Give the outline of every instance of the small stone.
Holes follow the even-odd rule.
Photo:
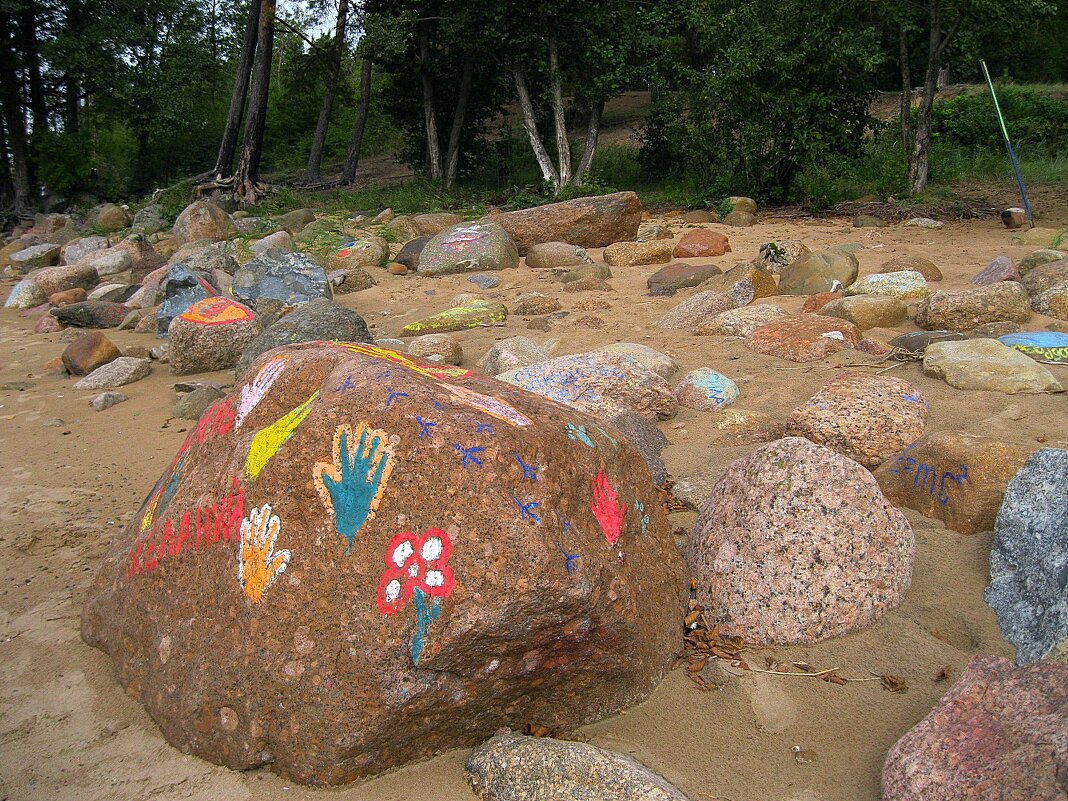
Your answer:
[[[295,247],[291,236],[289,232],[285,230],[281,230],[273,233],[253,242],[249,246],[249,251],[255,255],[259,255],[271,249],[279,249],[285,251],[292,251]]]
[[[1018,229],[1028,224],[1028,218],[1025,210],[1017,207],[1013,207],[1002,210],[1000,214],[1001,219],[1006,228],[1011,230]]]
[[[1040,249],[1032,252],[1023,258],[1018,266],[1018,270],[1021,276],[1025,276],[1033,269],[1044,264],[1061,260],[1066,257],[1064,252],[1058,250],[1048,249]]]
[[[1017,351],[993,339],[976,339],[959,342],[935,342],[926,347],[923,360],[924,374],[945,380],[949,385],[959,389],[1003,392],[1009,394],[1051,392],[1061,392],[1063,387],[1048,370]]]
[[[604,292],[612,291],[612,287],[603,280],[591,276],[584,278],[572,281],[564,285],[564,291],[570,293],[593,291]]]
[[[289,234],[294,235],[298,233],[306,226],[315,220],[315,214],[311,209],[301,208],[287,212],[276,219],[277,225]]]
[[[172,229],[175,240],[180,245],[204,239],[216,242],[229,239],[237,232],[228,214],[218,205],[212,201],[198,200],[186,207],[179,215]]]
[[[96,369],[74,384],[74,389],[78,391],[108,389],[129,384],[147,377],[151,372],[151,361],[147,359],[141,359],[129,357],[119,357]]]
[[[720,221],[719,215],[715,210],[702,209],[698,210],[692,210],[684,213],[681,218],[683,222],[693,224],[716,223]]]
[[[721,233],[707,229],[695,229],[685,233],[674,249],[672,255],[679,259],[717,257],[732,251],[728,238]]]
[[[58,292],[49,296],[48,301],[51,305],[58,307],[86,300],[87,296],[86,290],[82,288],[75,288]]]
[[[854,346],[863,338],[861,332],[853,323],[816,314],[787,318],[758,328],[746,343],[747,348],[757,352],[796,362],[813,361]]]
[[[428,235],[417,237],[405,243],[397,254],[394,263],[404,266],[408,271],[414,271],[418,269],[420,255],[423,249],[433,237]],[[394,273],[392,274],[404,274],[406,273]]]
[[[858,214],[853,219],[852,224],[854,228],[881,228],[886,226],[886,222],[880,218],[869,214]]]
[[[819,314],[847,320],[862,330],[891,327],[903,321],[907,314],[907,308],[903,302],[895,297],[890,297],[875,295],[861,295],[854,297],[847,297],[832,301],[819,310]]]
[[[103,392],[95,397],[89,404],[98,411],[103,411],[129,399],[124,392]]]
[[[388,265],[387,270],[390,274],[402,276],[408,274],[409,268],[404,264],[396,262],[393,262]]]
[[[730,226],[739,227],[749,227],[755,225],[757,221],[755,214],[745,210],[736,208],[723,218],[723,223]]]
[[[892,352],[893,348],[883,341],[869,337],[863,337],[860,342],[855,345],[853,349],[866,354],[876,356],[884,356]]]
[[[1010,257],[1006,256],[999,256],[994,259],[972,279],[971,283],[980,286],[984,286],[1003,281],[1021,281],[1021,275]]]
[[[388,262],[390,252],[388,243],[380,237],[374,236],[369,236],[359,239],[348,239],[341,243],[340,247],[329,252],[326,258],[326,269],[330,271],[345,269],[368,268],[379,268]]]
[[[346,294],[365,290],[375,286],[376,282],[369,272],[362,268],[355,267],[336,270],[329,273],[328,277],[335,295]]]
[[[584,264],[592,264],[593,260],[584,248],[564,242],[545,242],[532,245],[525,256],[527,266],[534,269],[555,269],[578,266]]]
[[[971,339],[982,338],[997,339],[1004,335],[1017,333],[1022,329],[1018,323],[1006,321],[997,321],[984,324],[966,332],[966,336]]]
[[[661,328],[693,332],[719,314],[738,308],[739,304],[731,297],[725,293],[712,290],[707,290],[695,294],[672,309],[655,324]]]
[[[672,239],[673,235],[669,227],[658,223],[642,223],[639,227],[637,235],[637,241],[644,242],[659,240]]]
[[[105,203],[90,210],[87,216],[88,224],[102,230],[106,233],[117,231],[130,225],[132,218],[128,209],[113,203]]]
[[[912,254],[904,254],[895,257],[883,263],[878,272],[880,274],[888,274],[898,272],[919,272],[926,281],[937,282],[943,280],[943,274],[937,265],[929,259]]]
[[[504,322],[507,317],[507,308],[499,303],[478,300],[465,305],[454,307],[406,325],[399,334],[404,338],[429,333],[443,333],[477,327],[481,325],[491,325]]]
[[[1000,321],[1027,322],[1031,316],[1030,300],[1027,292],[1021,284],[1014,282],[1002,282],[988,286],[955,292],[937,291],[919,305],[915,320],[919,327],[930,330],[966,331],[985,323]]]
[[[1048,249],[1056,249],[1065,242],[1065,237],[1068,232],[1064,229],[1035,227],[1028,230],[1016,231],[1011,238],[1013,244],[1026,245]]]
[[[966,335],[960,332],[941,331],[936,330],[932,331],[921,331],[902,334],[892,339],[889,344],[893,347],[901,349],[905,351],[922,354],[931,343],[945,341],[962,341],[967,339]]]
[[[407,350],[408,355],[424,359],[433,359],[451,365],[460,365],[463,358],[463,351],[459,342],[454,338],[446,334],[428,334],[416,338],[410,341]]]
[[[530,292],[519,296],[512,308],[512,315],[540,315],[552,313],[561,309],[560,301],[537,292]]]
[[[748,338],[760,327],[787,318],[786,312],[774,304],[756,304],[723,312],[697,327],[694,332],[698,335],[718,335]]]
[[[680,406],[701,411],[716,411],[738,399],[740,391],[735,382],[717,371],[707,368],[700,368],[687,374],[675,390],[675,396]]]
[[[122,355],[118,347],[103,334],[98,331],[83,332],[67,346],[61,355],[63,365],[70,374],[76,376],[86,376],[100,367],[113,361]]]
[[[663,267],[647,279],[647,287],[654,292],[663,293],[666,289],[673,293],[679,289],[698,286],[708,279],[722,274],[722,270],[716,265],[709,265],[693,266],[683,262],[676,262]]]
[[[597,329],[603,328],[607,325],[606,321],[601,318],[594,315],[586,315],[573,320],[574,325],[582,327]]]
[[[758,263],[769,272],[776,275],[780,274],[783,270],[801,258],[810,254],[807,247],[797,240],[775,240],[761,245],[758,252]]]
[[[833,301],[844,297],[843,292],[839,291],[833,292],[823,292],[812,295],[807,298],[802,308],[802,313],[815,313],[821,310],[824,306]]]
[[[442,232],[455,227],[463,223],[463,219],[460,215],[444,212],[437,213],[425,213],[412,216],[410,220],[420,235],[428,235],[435,236]]]
[[[121,324],[129,310],[124,304],[105,301],[91,301],[87,300],[51,310],[50,314],[62,323],[69,326],[91,328],[114,328]]]
[[[704,285],[707,289],[722,292],[733,298],[737,306],[744,306],[755,300],[773,296],[778,293],[777,285],[774,276],[754,262],[738,263],[722,275],[710,278]]]
[[[839,291],[856,281],[859,270],[859,263],[855,255],[840,249],[829,249],[819,252],[805,255],[783,270],[778,283],[778,293],[785,295],[814,295],[818,293]]]
[[[469,276],[467,280],[482,289],[487,290],[495,288],[500,285],[500,279],[494,276],[486,274],[477,274]]]
[[[754,199],[746,196],[731,196],[726,199],[732,211],[741,211],[752,215],[756,215],[758,211],[758,205]]]
[[[1053,288],[1068,286],[1068,255],[1064,258],[1055,262],[1049,262],[1034,267],[1021,280],[1022,285],[1033,298]]]
[[[85,263],[94,270],[99,277],[105,277],[122,273],[132,269],[133,261],[130,253],[124,250],[110,250],[96,255],[90,255]]]
[[[64,330],[64,326],[57,320],[49,315],[46,315],[39,318],[33,329],[35,333],[56,333]]]
[[[864,295],[889,297],[904,300],[920,299],[928,297],[932,292],[921,273],[914,271],[899,271],[888,273],[881,273],[865,276],[861,278],[845,290],[846,296],[859,296]]]
[[[944,227],[944,222],[927,217],[914,217],[903,223],[904,226],[911,227],[917,227],[927,229],[940,229]]]
[[[46,267],[57,264],[60,258],[61,248],[59,244],[45,243],[47,244],[34,245],[18,251],[8,257],[8,262],[16,273],[25,274],[36,268]]]
[[[1032,299],[1032,308],[1037,312],[1054,318],[1058,320],[1068,320],[1068,282],[1064,285],[1051,288],[1039,294]]]
[[[174,406],[174,416],[180,419],[199,420],[210,406],[226,395],[220,388],[209,386],[204,386],[180,395]]]
[[[194,272],[183,264],[175,264],[168,268],[166,275],[161,284],[160,293],[164,296],[156,316],[157,327],[156,332],[158,336],[165,337],[174,318],[183,313],[195,303],[215,295],[217,291],[204,275]]]
[[[653,264],[661,264],[670,262],[672,257],[672,242],[668,240],[655,240],[646,242],[617,242],[604,249],[603,256],[604,262],[610,266],[623,267],[629,267]]]

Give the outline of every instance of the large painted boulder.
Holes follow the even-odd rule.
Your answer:
[[[255,360],[231,394],[208,409],[104,560],[84,606],[83,637],[109,654],[128,693],[144,705],[170,742],[185,751],[237,769],[268,765],[299,782],[328,785],[348,782],[456,747],[480,743],[502,726],[519,728],[532,720],[560,731],[611,715],[645,698],[672,664],[680,645],[687,576],[644,459],[622,436],[577,440],[569,432],[597,427],[583,412],[456,367],[425,363],[369,344],[313,342],[270,350]]]
[[[500,225],[490,222],[462,224],[446,229],[429,240],[422,249],[419,256],[418,269],[421,274],[436,276],[472,271],[499,270],[517,267],[519,263],[519,254],[510,236]]]
[[[601,196],[587,197],[519,210],[488,215],[485,220],[497,223],[504,227],[515,243],[520,255],[524,255],[537,243],[560,241],[586,248],[607,246],[618,241],[632,241],[636,239],[642,211],[642,205],[636,193],[627,191]]]

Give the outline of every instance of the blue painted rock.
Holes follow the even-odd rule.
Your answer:
[[[1068,334],[1049,331],[1039,331],[1035,332],[1022,332],[998,337],[999,342],[1042,362],[1063,363],[1068,362]]]
[[[279,301],[287,305],[298,305],[319,297],[332,298],[330,283],[323,268],[314,260],[302,253],[270,250],[240,268],[235,275],[231,292],[236,299],[254,309],[258,301],[266,299]]]
[[[519,254],[513,241],[504,228],[493,222],[471,222],[448,228],[431,238],[422,249],[419,256],[418,272],[425,275],[438,276],[462,272],[493,271],[517,267],[519,263]]]
[[[672,665],[679,650],[688,579],[645,461],[627,441],[586,414],[457,367],[421,362],[393,351],[356,343],[306,343],[268,351],[255,361],[232,393],[208,408],[132,520],[110,547],[85,602],[83,638],[110,654],[122,683],[178,749],[239,770],[267,765],[300,782],[333,785],[365,777],[451,749],[481,743],[504,725],[519,729],[531,720],[563,730],[616,713],[644,699]]]
[[[985,594],[986,601],[996,611],[1003,636],[1016,646],[1018,664],[1026,664],[1045,658],[1068,662],[1068,495],[1064,492],[1068,482],[1068,450],[1044,448],[1031,455],[1023,467],[1009,482],[995,523],[995,537],[991,555],[991,583]]]
[[[740,391],[736,383],[728,377],[709,368],[700,368],[687,374],[675,389],[675,394],[680,406],[701,411],[712,411],[717,410],[731,403],[740,396]]]

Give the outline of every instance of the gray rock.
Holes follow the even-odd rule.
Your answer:
[[[91,254],[86,260],[100,278],[119,274],[132,269],[133,263],[132,258],[128,251],[111,249],[99,254]]]
[[[548,360],[552,358],[550,351],[531,339],[521,336],[516,336],[501,341],[494,344],[477,365],[479,371],[488,376],[496,376],[509,371],[531,366]]]
[[[291,253],[278,250],[270,250],[238,269],[234,277],[232,293],[237,300],[259,311],[257,301],[263,298],[275,299],[290,305],[298,305],[317,298],[332,298],[330,283],[323,268],[304,253]]]
[[[418,269],[420,274],[438,276],[470,271],[500,270],[517,267],[519,262],[519,253],[510,236],[499,224],[490,222],[474,222],[459,225],[443,230],[426,243],[420,254]]]
[[[1018,266],[1018,270],[1021,276],[1025,276],[1033,269],[1047,263],[1058,261],[1065,258],[1065,253],[1061,251],[1050,249],[1041,249],[1032,252],[1023,258]]]
[[[495,276],[479,273],[481,274],[472,275],[468,277],[468,281],[474,284],[484,290],[495,288],[500,285],[500,280]]]
[[[113,392],[107,391],[96,396],[89,404],[98,411],[102,411],[127,400],[128,396],[122,392]]]
[[[902,334],[893,338],[889,343],[893,347],[912,352],[923,353],[931,343],[946,341],[962,341],[968,338],[963,333],[941,330],[921,331]]]
[[[163,300],[157,313],[157,336],[166,337],[171,321],[195,303],[217,293],[217,289],[209,281],[207,276],[194,272],[184,264],[175,264],[170,267],[164,280],[161,285]]]
[[[411,271],[417,270],[421,253],[427,243],[431,241],[434,237],[431,235],[423,235],[415,238],[404,244],[394,260],[394,261],[404,265]]]
[[[239,377],[246,369],[249,364],[264,352],[283,345],[316,340],[335,341],[347,341],[369,343],[373,341],[363,317],[355,312],[337,305],[326,298],[317,298],[302,305],[270,325],[246,347],[237,363],[236,372]]]
[[[88,300],[57,308],[51,309],[49,313],[62,323],[69,326],[89,328],[115,328],[121,324],[130,310],[121,303],[99,300]]]
[[[200,249],[183,259],[182,263],[191,271],[207,275],[211,275],[217,271],[232,276],[238,271],[239,265],[234,256],[234,248],[232,243],[227,241],[212,244]]]
[[[346,294],[365,290],[375,286],[376,282],[372,276],[366,269],[359,267],[352,267],[334,270],[329,273],[328,277],[335,295]]]
[[[645,367],[661,376],[666,380],[670,379],[679,369],[679,365],[670,357],[648,346],[639,343],[617,342],[602,347],[592,352],[622,353],[633,358]]]
[[[60,244],[41,244],[28,247],[9,256],[8,260],[11,266],[16,272],[24,274],[35,268],[51,266],[57,264],[59,260],[61,248]]]
[[[627,410],[613,410],[603,417],[606,423],[613,427],[636,447],[644,458],[657,485],[663,485],[668,479],[668,473],[662,458],[662,452],[670,443],[656,423],[637,413]]]
[[[129,384],[147,377],[151,372],[151,360],[147,359],[131,357],[120,357],[98,368],[85,377],[74,384],[74,390],[79,391],[108,389]]]
[[[508,732],[499,734],[472,751],[465,765],[465,775],[477,795],[485,801],[688,801],[683,793],[631,757],[601,749],[586,743],[522,736]]]
[[[181,419],[194,420],[199,420],[209,406],[226,395],[222,390],[214,386],[206,385],[183,394],[177,399],[174,409],[174,416]]]
[[[593,260],[584,248],[564,242],[551,241],[535,244],[529,248],[526,254],[526,265],[533,269],[555,269],[573,267],[583,264],[592,264]]]
[[[1017,664],[1028,664],[1044,658],[1063,662],[1068,660],[1068,477],[1068,451],[1045,447],[1031,455],[1023,467],[1009,482],[995,523],[995,537],[991,554],[991,583],[985,594],[986,601],[996,611],[1003,636],[1017,646]]]
[[[842,289],[851,285],[857,278],[859,270],[859,263],[855,255],[841,248],[832,248],[821,252],[804,255],[782,271],[778,286],[779,295],[810,295]]]
[[[108,241],[106,237],[98,236],[88,236],[73,241],[64,246],[61,251],[61,263],[66,264],[74,264],[82,260],[91,253],[102,250],[108,247]]]
[[[161,204],[151,204],[141,209],[134,215],[133,222],[131,227],[133,231],[147,235],[156,234],[165,227],[162,218],[162,213],[163,209]]]
[[[250,252],[255,255],[259,255],[273,249],[277,249],[289,252],[295,249],[291,235],[286,230],[281,230],[264,237],[252,243],[249,247]]]

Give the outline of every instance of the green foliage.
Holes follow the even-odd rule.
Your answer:
[[[1068,153],[1068,93],[1056,96],[1032,90],[1025,87],[999,86],[997,90],[999,103],[1014,146],[1035,156],[1044,155],[1051,158],[1060,153]],[[932,111],[932,136],[933,140],[964,147],[1003,151],[1004,146],[994,107],[988,91],[976,94],[963,94],[950,100],[936,102]]]

